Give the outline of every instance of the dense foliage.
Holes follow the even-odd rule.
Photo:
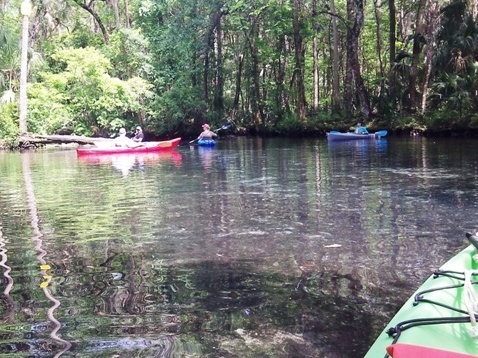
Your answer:
[[[462,0],[443,2],[424,0],[409,2],[380,1],[346,0],[319,2],[315,0],[186,0],[179,2],[164,0],[102,0],[54,2],[43,0],[32,0],[34,10],[30,17],[28,59],[28,131],[38,133],[69,133],[110,136],[123,126],[131,130],[138,124],[156,135],[195,134],[206,121],[217,127],[232,120],[238,128],[258,133],[316,133],[332,127],[347,128],[359,118],[370,126],[381,126],[393,129],[441,130],[478,128],[478,84],[477,80],[478,25],[472,4]],[[19,132],[19,101],[22,16],[19,11],[22,0],[0,0],[0,138],[14,138]]]

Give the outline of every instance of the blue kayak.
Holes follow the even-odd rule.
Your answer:
[[[374,133],[359,134],[352,132],[348,132],[344,133],[335,131],[331,131],[326,134],[329,141],[338,141],[359,140],[374,139],[378,139],[387,135],[387,131],[386,130],[382,130]]]
[[[201,139],[197,141],[198,146],[201,146],[212,147],[216,145],[216,141],[213,139]]]

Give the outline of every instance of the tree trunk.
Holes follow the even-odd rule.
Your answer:
[[[242,88],[241,83],[243,68],[243,61],[244,57],[241,53],[241,55],[237,56],[237,61],[238,67],[236,77],[235,94],[234,98],[234,102],[232,112],[232,119],[234,120],[236,116],[239,109],[239,106]]]
[[[382,0],[374,0],[374,9],[376,24],[376,40],[377,52],[377,56],[379,67],[379,76],[380,78],[384,78],[384,69],[382,57],[382,46],[383,40],[381,34],[382,34],[381,25],[382,21],[381,14]]]
[[[276,106],[282,110],[290,111],[290,105],[288,95],[285,89],[285,85],[286,71],[288,64],[288,59],[286,45],[287,41],[286,36],[282,35],[279,39],[276,50],[279,55],[275,77],[275,82],[277,87]]]
[[[94,137],[90,137],[71,135],[41,135],[25,134],[18,137],[18,139],[20,146],[25,147],[32,145],[39,145],[61,143],[67,143],[90,144],[94,144],[97,142],[113,142],[113,139],[107,138]]]
[[[210,102],[209,101],[209,76],[210,60],[210,56],[208,51],[205,51],[204,63],[203,80],[203,98],[206,103]]]
[[[206,46],[204,82],[204,92],[205,100],[207,101],[209,97],[209,75],[211,71],[212,76],[211,81],[214,87],[213,92],[212,109],[222,111],[223,107],[223,86],[222,55],[222,33],[221,28],[222,10],[219,8],[213,15],[204,41]],[[210,68],[212,61],[213,63],[215,58],[214,69]]]
[[[109,37],[105,27],[102,22],[100,17],[94,10],[92,6],[93,3],[94,5],[94,1],[90,2],[89,6],[80,0],[73,0],[76,4],[91,14],[101,31],[104,39],[105,43],[109,43]]]
[[[219,112],[221,117],[224,110],[224,74],[223,67],[222,34],[222,29],[221,25],[222,17],[222,10],[218,8],[215,18],[216,18],[214,26],[215,30],[215,50],[216,66],[215,73],[214,104],[214,109]]]
[[[263,112],[260,103],[260,83],[259,62],[257,44],[256,44],[259,31],[260,13],[255,17],[251,17],[249,26],[250,32],[245,34],[249,49],[251,61],[250,76],[253,82],[252,91],[250,91],[250,101],[251,111],[254,117],[254,125],[257,132],[263,124]]]
[[[314,33],[313,38],[313,98],[313,109],[314,113],[317,113],[319,109],[319,74],[318,51],[318,40],[317,35],[318,31],[317,18],[317,1],[313,0],[313,5],[312,25]]]
[[[19,128],[20,134],[27,133],[27,89],[28,67],[28,43],[29,17],[31,10],[31,5],[29,0],[24,0],[21,5],[22,21],[22,29],[21,52],[21,62],[20,85],[19,108]]]
[[[389,94],[391,99],[395,101],[396,99],[396,78],[395,69],[396,47],[396,15],[395,0],[388,0],[389,10],[389,62],[390,66],[389,81]]]
[[[334,0],[330,0],[330,8],[333,15],[331,20],[332,22],[332,37],[333,41],[332,48],[332,109],[333,113],[338,113],[341,108],[340,98],[339,69],[339,37],[338,33],[337,20],[335,8],[335,4]]]
[[[313,109],[315,113],[317,113],[320,107],[319,106],[319,75],[318,66],[319,68],[318,59],[318,41],[317,36],[314,36],[313,39],[313,94]]]
[[[416,15],[416,30],[413,35],[413,47],[412,58],[408,88],[408,95],[409,97],[407,105],[408,109],[412,112],[415,112],[417,108],[418,95],[417,86],[418,68],[420,59],[420,55],[422,51],[423,45],[422,39],[424,31],[423,30],[423,15],[422,11],[423,5],[423,0],[419,0]]]
[[[301,5],[299,0],[293,0],[294,9],[293,14],[294,41],[295,53],[295,68],[294,75],[296,87],[297,95],[297,105],[296,109],[298,117],[302,123],[306,121],[306,106],[305,91],[303,71],[304,67],[304,54],[303,41],[302,36],[300,32],[300,25],[299,21],[300,7]]]
[[[431,80],[431,75],[433,66],[432,62],[434,54],[434,48],[432,44],[434,44],[436,39],[436,29],[438,25],[439,9],[437,1],[429,0],[426,7],[428,10],[427,15],[427,27],[426,31],[428,39],[426,48],[425,59],[425,79],[423,84],[422,93],[421,114],[425,115],[427,99],[428,85],[432,79]]]
[[[125,18],[125,25],[128,29],[131,25],[131,23],[129,11],[129,4],[128,0],[124,0],[124,4]]]
[[[114,15],[116,28],[120,28],[121,27],[121,23],[119,11],[118,4],[118,0],[110,0],[111,6],[112,6]]]
[[[352,69],[351,60],[350,50],[347,45],[347,52],[345,68],[344,91],[344,97],[343,106],[347,117],[352,116],[355,109],[354,88],[353,81],[354,83],[354,77]],[[347,41],[349,44],[349,34],[347,34]]]
[[[258,51],[254,40],[254,42],[250,44],[252,45],[251,49],[252,65],[252,77],[254,82],[253,89],[253,94],[251,99],[252,109],[254,116],[254,123],[257,131],[259,131],[259,127],[262,127],[263,121],[262,110],[259,101],[260,97],[259,66]]]
[[[347,4],[349,20],[348,21],[354,25],[348,29],[348,34],[347,49],[349,63],[354,79],[355,88],[359,102],[361,116],[364,118],[369,118],[370,114],[369,96],[362,79],[358,53],[359,51],[359,39],[364,20],[363,7],[363,0],[347,0]]]

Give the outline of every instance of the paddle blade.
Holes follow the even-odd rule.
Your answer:
[[[380,130],[382,131],[375,132],[375,135],[379,137],[385,137],[387,134],[388,133],[387,130]]]
[[[226,130],[230,129],[233,125],[232,123],[228,123],[224,125],[220,128],[216,130],[216,132],[222,130]]]

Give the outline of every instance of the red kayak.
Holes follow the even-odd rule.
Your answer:
[[[109,143],[98,142],[95,147],[83,148],[77,148],[77,156],[90,155],[106,155],[110,154],[133,153],[144,153],[157,152],[161,151],[170,150],[176,147],[180,143],[181,138],[175,138],[175,139],[163,141],[151,142],[146,142],[138,143],[138,146],[133,148],[121,147],[114,147],[112,143],[108,142]]]

